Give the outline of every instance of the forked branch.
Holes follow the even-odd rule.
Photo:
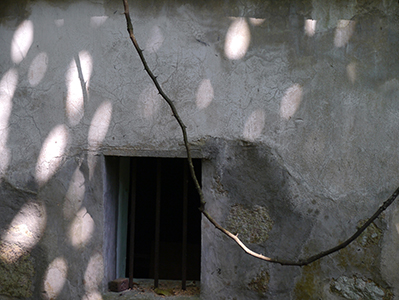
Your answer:
[[[127,30],[131,40],[140,58],[145,70],[153,82],[162,98],[166,101],[170,108],[181,129],[186,150],[190,173],[200,198],[200,205],[199,209],[202,214],[219,230],[233,240],[248,254],[256,258],[272,263],[276,263],[281,265],[300,266],[304,266],[324,257],[340,250],[346,247],[362,234],[374,220],[378,218],[380,214],[392,204],[399,194],[399,187],[395,191],[363,225],[350,237],[347,240],[332,248],[304,259],[300,259],[296,261],[291,261],[271,258],[255,252],[250,249],[235,235],[217,223],[205,209],[205,202],[203,193],[196,176],[192,160],[190,146],[188,140],[186,127],[177,111],[173,101],[166,95],[155,76],[149,67],[141,49],[138,44],[133,31],[133,27],[131,19],[127,0],[123,0],[124,12],[127,24]]]

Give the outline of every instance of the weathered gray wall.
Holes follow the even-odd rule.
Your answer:
[[[220,223],[235,231],[256,251],[283,258],[308,256],[332,246],[352,234],[358,224],[372,214],[397,186],[399,174],[399,83],[398,79],[399,9],[397,1],[133,1],[131,10],[136,36],[160,82],[175,104],[188,128],[189,140],[205,160],[203,164],[203,184],[209,210]],[[157,95],[127,37],[122,1],[22,1],[1,1],[0,11],[0,295],[38,299],[100,299],[106,281],[113,271],[107,260],[113,255],[108,244],[115,229],[111,221],[117,216],[108,195],[115,195],[114,168],[104,163],[103,155],[181,155],[183,151],[180,131],[166,105]],[[399,299],[399,257],[399,213],[395,204],[353,246],[304,268],[269,265],[248,256],[203,220],[202,293],[203,299],[391,299]]]

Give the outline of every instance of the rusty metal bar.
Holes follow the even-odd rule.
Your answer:
[[[183,226],[182,248],[182,290],[186,290],[187,270],[187,222],[188,214],[187,210],[188,202],[188,179],[187,162],[185,161],[183,165],[184,170],[183,171],[183,222],[182,226]]]
[[[131,158],[130,165],[131,163],[131,173],[130,196],[130,201],[131,205],[130,216],[130,233],[129,254],[129,288],[133,288],[133,281],[134,259],[134,251],[135,229],[135,221],[136,199],[136,158]]]
[[[157,168],[156,191],[156,200],[155,233],[155,247],[154,256],[155,254],[154,261],[154,288],[158,288],[159,280],[159,259],[160,237],[160,224],[161,202],[161,159],[157,158]]]

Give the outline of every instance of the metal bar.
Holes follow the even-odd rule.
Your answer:
[[[156,221],[155,228],[155,251],[154,256],[155,254],[154,261],[154,288],[158,288],[159,278],[159,258],[160,236],[160,224],[161,202],[161,159],[157,158],[157,169],[156,192],[156,216],[155,223]]]
[[[136,199],[136,158],[131,158],[131,173],[130,196],[131,207],[130,214],[130,228],[129,259],[129,288],[133,288],[133,281],[134,259],[134,251],[135,229],[135,221]]]
[[[185,160],[184,162],[183,169],[184,167],[183,176],[183,222],[182,226],[183,226],[182,248],[182,290],[186,290],[187,270],[187,221],[188,215],[187,211],[188,201],[188,178],[187,163]]]

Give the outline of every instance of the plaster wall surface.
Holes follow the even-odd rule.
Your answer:
[[[352,234],[397,187],[399,171],[399,65],[399,6],[397,1],[182,1],[154,1],[133,1],[130,8],[136,37],[161,85],[174,102],[187,128],[190,142],[197,156],[203,158],[203,186],[209,212],[218,222],[238,233],[255,251],[275,257],[290,259],[308,256],[335,245]],[[104,155],[147,156],[183,156],[184,152],[180,129],[148,77],[128,38],[121,1],[7,1],[0,3],[0,275],[0,299],[100,299],[115,266],[107,261],[111,257],[117,214],[109,198],[116,194],[117,180],[109,174],[118,174],[114,166],[105,163]],[[358,241],[342,251],[304,268],[271,265],[251,258],[203,219],[202,247],[201,298],[209,299],[399,299],[398,255],[399,237],[398,207],[394,203]]]

